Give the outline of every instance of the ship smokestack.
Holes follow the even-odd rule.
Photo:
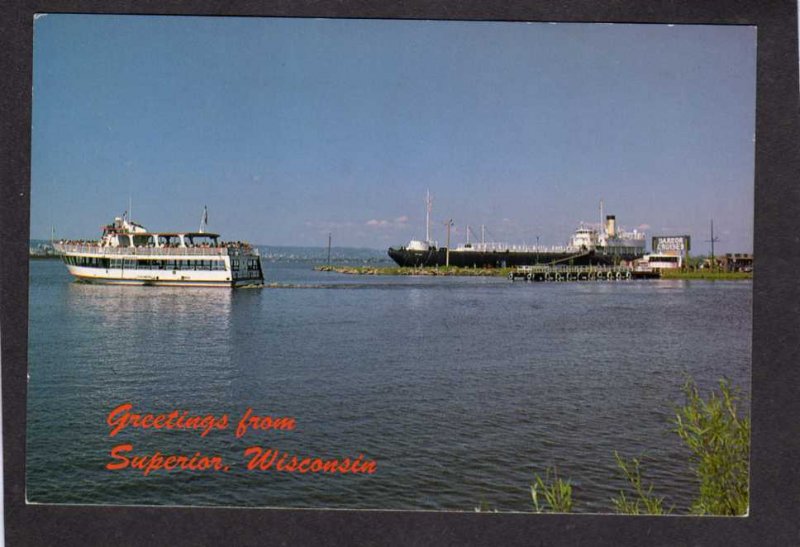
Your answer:
[[[607,236],[611,238],[616,237],[616,224],[615,215],[606,215],[606,230]]]

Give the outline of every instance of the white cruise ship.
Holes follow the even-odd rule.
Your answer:
[[[263,286],[263,275],[259,251],[245,242],[221,242],[219,234],[205,232],[204,225],[208,214],[204,213],[204,221],[198,232],[151,232],[124,216],[115,218],[114,222],[104,227],[102,238],[96,242],[76,241],[61,241],[54,243],[54,248],[61,256],[70,274],[81,282],[111,284],[225,287]]]

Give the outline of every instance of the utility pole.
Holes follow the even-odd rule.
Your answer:
[[[332,234],[333,233],[329,232],[328,242],[327,253],[327,263],[329,267],[331,264],[331,248]]]
[[[684,262],[682,270],[690,269],[690,239],[688,235],[684,239]]]
[[[719,241],[719,238],[714,236],[714,232],[713,219],[711,219],[710,226],[710,240],[707,241],[711,243],[711,265],[712,269],[716,269],[715,252],[714,244]]]
[[[446,260],[446,267],[449,267],[450,247],[450,232],[453,225],[453,220],[449,219],[446,223],[447,231],[447,237]]]

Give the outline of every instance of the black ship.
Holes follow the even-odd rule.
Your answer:
[[[645,233],[635,231],[627,232],[617,229],[615,215],[609,215],[598,225],[581,224],[566,246],[548,247],[486,243],[482,234],[480,243],[466,243],[455,248],[440,247],[430,239],[430,223],[431,201],[429,193],[426,200],[426,241],[411,240],[408,245],[388,249],[388,254],[400,267],[427,267],[446,266],[484,268],[506,268],[535,265],[569,265],[580,266],[603,265],[617,265],[634,261],[643,257],[645,253]],[[471,231],[467,226],[467,238]]]

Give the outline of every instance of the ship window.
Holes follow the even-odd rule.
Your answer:
[[[149,235],[134,235],[133,238],[134,246],[142,246],[153,245],[153,237]]]

